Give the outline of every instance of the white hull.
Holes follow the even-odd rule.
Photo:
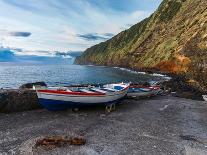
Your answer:
[[[83,96],[71,95],[58,94],[44,93],[39,93],[39,92],[37,93],[38,97],[39,98],[51,100],[55,100],[62,101],[71,102],[84,103],[82,104],[87,103],[102,103],[114,101],[125,96],[127,92],[127,90],[123,91],[122,91],[114,93],[109,93],[105,95],[93,96],[87,96],[81,95]]]

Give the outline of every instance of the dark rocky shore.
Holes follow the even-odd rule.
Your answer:
[[[3,154],[19,154],[23,155],[34,154],[42,154],[49,155],[53,154],[64,155],[68,154],[73,155],[109,155],[126,154],[133,155],[137,154],[150,155],[148,154],[159,155],[161,154],[170,155],[174,154],[179,155],[203,155],[207,154],[207,112],[207,104],[203,101],[198,101],[174,97],[168,96],[153,97],[155,98],[140,100],[123,100],[114,112],[107,114],[103,107],[96,107],[88,109],[82,109],[78,112],[72,112],[71,110],[60,112],[50,112],[44,109],[7,114],[0,114],[0,152]],[[83,136],[86,140],[86,144],[81,146],[76,146],[68,145],[47,150],[34,147],[36,140],[46,136]]]
[[[37,82],[35,83],[30,83],[22,85],[19,89],[0,89],[0,112],[6,113],[15,112],[25,111],[29,110],[40,109],[41,107],[39,103],[38,102],[37,94],[36,94],[35,90],[32,90],[33,85],[44,86],[46,86],[47,85],[43,82]]]

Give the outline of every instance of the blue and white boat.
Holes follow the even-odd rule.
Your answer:
[[[101,87],[87,86],[89,87],[52,87],[45,89],[36,90],[39,101],[42,106],[47,109],[52,111],[63,110],[70,108],[76,108],[93,105],[106,105],[114,104],[125,96],[126,96],[129,86],[129,84],[119,83],[117,84],[108,84]]]
[[[148,97],[156,95],[160,93],[161,91],[160,87],[158,86],[151,86],[135,85],[130,85],[129,89],[128,90],[127,96],[130,97]]]

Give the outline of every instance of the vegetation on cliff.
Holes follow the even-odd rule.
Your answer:
[[[113,37],[111,39],[89,48],[81,56],[76,59],[76,63],[81,64],[87,64],[104,65],[128,67],[134,69],[154,69],[174,73],[181,73],[194,78],[194,80],[199,81],[203,85],[207,85],[207,80],[205,79],[207,76],[207,7],[207,0],[164,0],[156,11],[149,17],[137,24]]]

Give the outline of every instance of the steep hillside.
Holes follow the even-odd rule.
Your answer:
[[[87,49],[82,56],[76,59],[76,63],[81,64],[87,64],[106,65],[127,67],[137,69],[141,68],[154,69],[176,73],[183,73],[183,72],[191,74],[201,66],[206,66],[207,62],[207,0],[164,0],[155,13],[153,13],[150,17],[145,19],[139,23],[113,37],[113,38]]]

